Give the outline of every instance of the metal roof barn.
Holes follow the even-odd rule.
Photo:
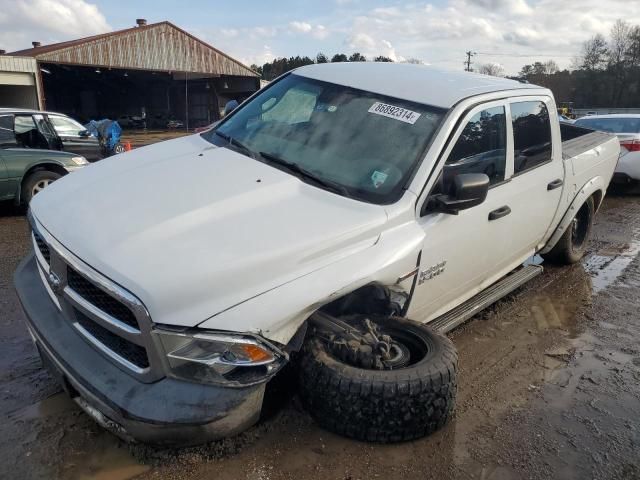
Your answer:
[[[163,120],[177,120],[191,127],[199,126],[218,119],[227,101],[233,99],[241,101],[259,88],[259,75],[245,65],[167,21],[148,25],[144,19],[137,19],[137,27],[49,45],[33,42],[33,48],[14,52],[8,55],[32,57],[37,61],[47,109],[62,111],[83,120],[99,116],[114,118],[152,115]]]

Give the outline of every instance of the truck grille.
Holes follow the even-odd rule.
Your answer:
[[[36,220],[29,213],[29,218],[32,228],[34,247],[39,253],[40,260],[37,264],[49,293],[65,318],[86,341],[99,352],[134,377],[143,382],[157,381],[164,376],[164,370],[152,338],[152,322],[147,310],[140,300],[124,288],[94,270],[71,253],[45,230],[40,228]],[[58,282],[53,290],[48,283],[48,279],[54,277]]]
[[[41,254],[48,264],[50,263],[50,251],[48,246],[39,234],[35,231],[33,231],[33,236],[37,247]]]
[[[122,303],[96,286],[69,266],[67,268],[67,280],[68,286],[89,303],[118,320],[140,331],[140,328],[137,319],[131,310]]]
[[[128,341],[101,326],[85,315],[79,309],[74,309],[74,311],[78,324],[99,342],[117,355],[141,369],[149,368],[149,360],[145,348]]]

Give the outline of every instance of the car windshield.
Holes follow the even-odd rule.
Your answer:
[[[578,119],[575,123],[575,125],[601,131],[613,133],[640,133],[640,117],[636,118],[632,117],[619,117],[617,118],[584,118]]]
[[[223,121],[215,130],[203,133],[203,137],[215,144],[235,149],[239,152],[289,172],[312,184],[325,188],[331,187],[339,193],[366,201],[378,203],[388,203],[398,198],[406,181],[422,156],[426,147],[440,124],[446,110],[290,74],[262,92]]]

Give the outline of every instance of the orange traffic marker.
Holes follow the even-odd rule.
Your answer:
[[[126,141],[124,147],[125,147],[125,151],[131,151],[132,149],[131,143],[128,141]]]

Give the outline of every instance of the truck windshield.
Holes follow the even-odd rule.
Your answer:
[[[265,90],[222,122],[215,130],[204,133],[203,137],[216,145],[224,146],[288,172],[311,184],[348,196],[373,203],[391,203],[401,195],[402,189],[439,125],[446,111],[442,109],[290,74]]]

